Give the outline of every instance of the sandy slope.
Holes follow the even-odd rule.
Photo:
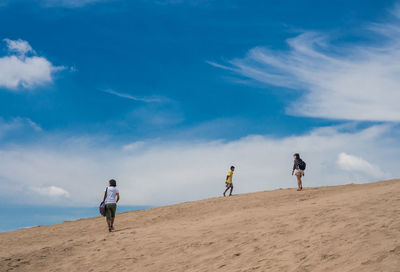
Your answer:
[[[118,215],[116,223],[117,231],[111,234],[107,232],[103,218],[94,218],[0,234],[0,271],[109,271],[113,268],[117,271],[298,271],[400,271],[400,179],[362,185],[351,185],[332,187],[308,188],[302,192],[291,189],[280,190],[233,196],[229,198],[218,198],[142,211],[137,211]]]

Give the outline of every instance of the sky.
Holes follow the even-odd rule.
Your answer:
[[[0,184],[4,193],[0,201],[9,204],[27,205],[91,207],[98,204],[108,180],[115,177],[121,193],[121,205],[157,206],[221,196],[228,167],[235,164],[234,191],[240,193],[295,187],[297,181],[291,176],[292,154],[298,151],[307,163],[304,186],[320,186],[368,182],[399,177],[400,144],[397,140],[400,133],[400,3],[395,1],[334,1],[288,0],[274,1],[150,0],[0,0]]]

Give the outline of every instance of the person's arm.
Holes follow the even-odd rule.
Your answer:
[[[296,166],[296,161],[295,161],[293,167],[292,174],[293,176]]]
[[[119,199],[120,201],[120,196],[118,192],[116,195],[117,197],[116,201],[118,204]]]
[[[103,202],[105,202],[107,195],[107,189],[104,194]]]
[[[232,175],[233,174],[232,171],[229,171],[227,176],[226,179],[226,183],[228,180]]]

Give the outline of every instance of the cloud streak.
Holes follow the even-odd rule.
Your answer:
[[[103,2],[112,1],[110,0],[42,0],[42,5],[45,7],[56,7],[75,8],[79,8],[92,4],[99,2]]]
[[[159,103],[164,101],[166,100],[160,97],[143,97],[131,96],[133,95],[118,92],[111,89],[106,89],[108,90],[104,90],[104,92],[109,94],[117,96],[123,98],[129,99],[135,101],[143,102],[148,103]]]
[[[287,40],[288,50],[284,51],[271,50],[263,47],[251,48],[244,58],[234,59],[225,64],[221,64],[214,62],[207,62],[212,66],[222,69],[228,70],[233,73],[265,84],[292,89],[296,92],[293,96],[299,98],[294,101],[294,106],[289,106],[287,110],[288,114],[332,119],[374,121],[400,121],[400,109],[397,102],[400,98],[400,17],[399,7],[393,10],[394,16],[386,22],[370,24],[366,27],[370,37],[373,37],[380,42],[359,44],[351,43],[335,43],[329,35],[311,31],[302,33],[296,37]]]

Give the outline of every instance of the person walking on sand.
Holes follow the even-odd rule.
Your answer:
[[[116,181],[112,178],[109,182],[109,186],[106,188],[103,201],[105,202],[106,208],[106,219],[109,230],[111,233],[114,229],[114,225],[113,227],[116,212],[117,204],[120,199],[119,191],[116,187]]]
[[[229,196],[232,196],[233,186],[232,179],[235,168],[234,166],[231,166],[226,178],[226,188],[224,192],[223,193],[224,198],[226,196],[226,192],[230,189],[230,193]]]
[[[298,187],[297,191],[301,191],[303,189],[302,184],[302,179],[301,179],[304,175],[304,171],[306,167],[306,163],[301,159],[299,154],[297,153],[296,153],[293,155],[294,159],[294,163],[292,173],[292,177],[294,173],[297,177]]]

